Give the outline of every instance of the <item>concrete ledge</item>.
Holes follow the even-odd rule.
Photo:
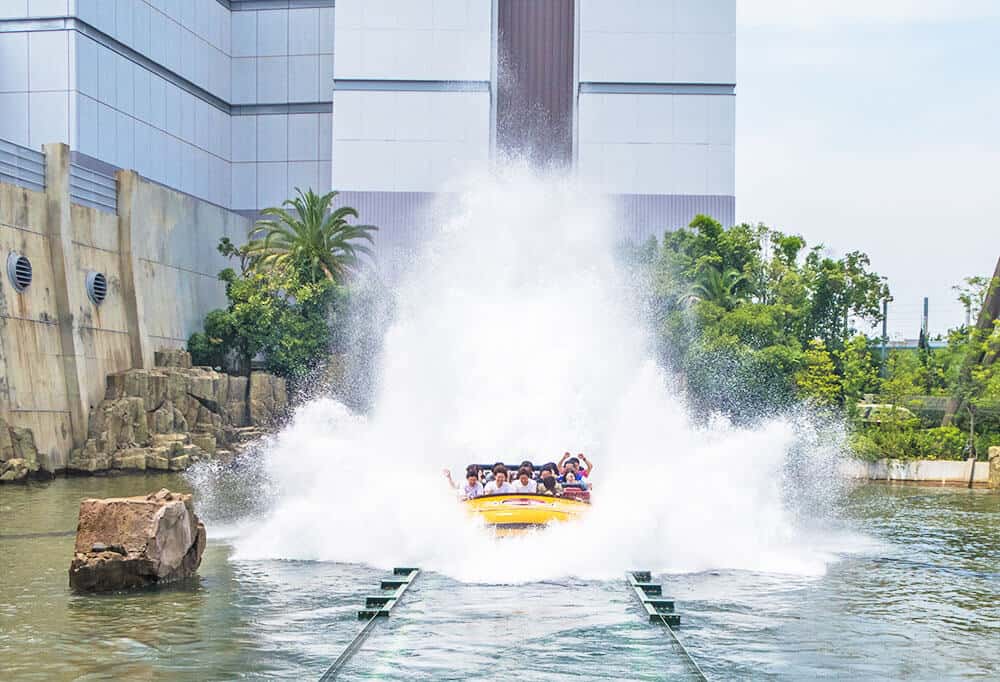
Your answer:
[[[871,462],[853,459],[845,459],[841,465],[841,471],[850,478],[885,481],[925,482],[932,483],[968,485],[970,481],[975,485],[987,485],[989,481],[989,462],[971,460],[914,460],[882,459]]]

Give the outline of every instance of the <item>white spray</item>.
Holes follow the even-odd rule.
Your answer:
[[[820,573],[829,557],[806,542],[782,499],[782,470],[797,434],[788,422],[778,421],[754,430],[740,430],[719,419],[708,428],[695,428],[651,351],[647,330],[631,309],[615,260],[615,230],[607,201],[567,179],[547,177],[517,165],[468,180],[457,211],[431,240],[398,291],[398,314],[385,339],[377,398],[370,416],[358,416],[328,398],[304,405],[268,449],[266,467],[277,492],[273,508],[236,541],[238,558],[272,557],[367,563],[375,566],[416,565],[467,581],[515,582],[563,576],[615,577],[632,567],[679,571],[726,568]],[[449,466],[458,481],[467,462],[555,461],[564,451],[585,452],[595,464],[594,506],[585,521],[513,539],[497,540],[465,516],[440,472]]]

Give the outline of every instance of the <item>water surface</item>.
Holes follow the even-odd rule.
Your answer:
[[[983,490],[873,485],[860,486],[847,497],[845,513],[850,526],[871,539],[865,552],[838,557],[821,578],[731,571],[659,576],[684,617],[681,636],[710,677],[716,679],[894,679],[996,678],[1000,672],[1000,495]],[[144,493],[163,487],[187,490],[183,477],[165,476],[60,479],[44,484],[0,487],[0,679],[51,680],[163,679],[180,680],[317,679],[361,627],[354,615],[366,593],[374,592],[383,571],[356,565],[295,561],[233,561],[221,524],[209,523],[209,542],[198,578],[178,585],[125,595],[78,596],[66,588],[73,536],[52,534],[73,529],[80,498]],[[532,680],[591,679],[696,679],[661,628],[647,624],[623,581],[578,581],[570,578],[523,585],[472,585],[424,572],[390,621],[379,625],[345,671],[345,679],[502,680],[519,671]]]

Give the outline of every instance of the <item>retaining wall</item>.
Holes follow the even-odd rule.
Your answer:
[[[967,460],[963,461],[945,460],[912,460],[882,459],[872,462],[850,459],[843,462],[842,467],[845,474],[853,478],[882,481],[921,482],[947,484],[961,484],[968,485],[970,478],[974,485],[987,485],[989,481],[990,462]]]
[[[0,182],[0,417],[11,426],[32,430],[41,470],[52,472],[65,468],[71,450],[85,441],[90,412],[103,400],[106,375],[133,368],[152,368],[154,351],[162,347],[182,348],[190,334],[200,329],[205,313],[225,304],[224,286],[216,276],[228,263],[215,249],[221,236],[241,242],[252,224],[246,217],[145,180],[131,170],[116,173],[117,211],[78,204],[71,200],[71,154],[66,144],[45,145],[45,191]],[[31,284],[19,293],[7,275],[7,260],[11,251],[28,257],[33,271]],[[108,294],[99,306],[87,294],[86,281],[89,272],[105,274]]]

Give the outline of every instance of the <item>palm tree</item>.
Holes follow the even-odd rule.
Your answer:
[[[247,252],[255,266],[269,268],[290,266],[296,268],[314,282],[324,278],[341,284],[361,267],[361,255],[373,256],[368,244],[374,243],[372,233],[379,228],[372,225],[348,224],[347,217],[358,218],[358,213],[354,208],[346,206],[330,211],[331,203],[338,193],[334,190],[321,196],[309,189],[304,193],[296,186],[297,197],[283,201],[281,208],[273,207],[263,210],[262,214],[269,217],[257,222],[251,232]]]
[[[746,276],[733,267],[723,272],[712,265],[703,269],[699,274],[698,280],[692,284],[682,299],[685,304],[689,305],[701,301],[709,301],[727,310],[733,309],[739,301],[737,290],[741,285],[748,281]]]

